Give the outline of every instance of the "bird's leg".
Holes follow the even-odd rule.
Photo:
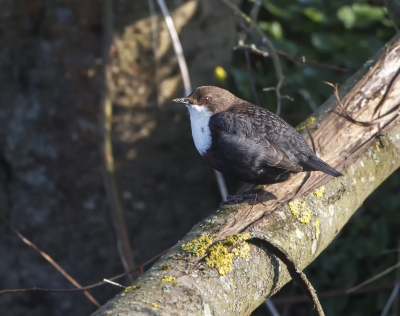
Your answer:
[[[261,202],[261,198],[259,195],[255,194],[248,194],[248,192],[249,192],[259,185],[260,184],[253,184],[252,186],[241,193],[240,194],[232,195],[228,195],[227,200],[222,202],[221,205],[225,205],[230,203],[232,202],[236,203],[249,198],[257,198],[255,199]],[[289,172],[289,170],[285,170],[285,171],[279,174],[274,178],[271,178],[271,181],[266,183],[271,184],[281,182],[287,180],[285,179],[283,180],[279,178],[284,174]]]
[[[256,195],[252,194],[246,194],[249,192],[254,189],[257,185],[258,184],[253,184],[252,186],[241,193],[240,194],[232,195],[228,195],[227,200],[222,202],[221,204],[224,205],[228,204],[232,202],[238,202],[246,198],[252,198]]]

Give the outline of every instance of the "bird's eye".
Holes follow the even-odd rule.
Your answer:
[[[211,97],[207,96],[203,98],[203,101],[207,103],[211,101]]]

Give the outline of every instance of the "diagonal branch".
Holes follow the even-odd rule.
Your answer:
[[[305,183],[297,199],[291,200],[303,181],[304,174],[293,175],[288,181],[261,189],[257,193],[263,201],[253,206],[253,199],[239,204],[221,207],[196,226],[133,285],[140,286],[115,297],[93,315],[125,314],[152,315],[190,314],[195,315],[247,315],[290,280],[290,275],[284,262],[269,252],[240,240],[240,236],[247,234],[254,238],[262,237],[281,247],[293,260],[299,269],[303,269],[309,264],[328,246],[369,194],[400,166],[400,117],[388,115],[380,123],[366,126],[357,124],[338,114],[340,107],[334,95],[304,123],[312,127],[312,136],[318,149],[318,155],[333,167],[344,173],[344,177],[334,179],[319,172],[313,172]],[[338,90],[339,98],[352,118],[357,121],[370,121],[377,106],[381,107],[381,113],[394,113],[400,103],[400,79],[397,75],[400,68],[400,33],[375,56],[373,65],[366,65]],[[376,136],[380,131],[383,135],[381,139],[384,147],[376,146]],[[162,268],[166,265],[170,268],[167,272]],[[166,277],[174,282],[163,282]]]

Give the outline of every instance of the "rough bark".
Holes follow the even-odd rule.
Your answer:
[[[266,299],[280,289],[290,278],[284,265],[256,243],[251,244],[249,257],[234,256],[232,271],[222,275],[215,268],[210,268],[203,258],[196,257],[183,249],[182,245],[203,235],[211,236],[215,233],[214,242],[226,241],[226,237],[246,231],[255,237],[262,236],[283,247],[302,269],[315,259],[329,244],[370,193],[400,165],[400,119],[397,115],[400,98],[400,36],[397,36],[373,58],[340,89],[339,95],[346,109],[357,121],[369,121],[392,111],[397,114],[387,114],[380,124],[383,148],[377,140],[378,125],[356,124],[345,117],[333,95],[306,123],[310,124],[318,155],[338,170],[343,171],[344,177],[335,179],[315,171],[303,186],[299,195],[290,208],[288,204],[304,179],[305,174],[297,174],[285,183],[268,186],[261,194],[264,202],[252,206],[253,201],[246,201],[240,204],[221,207],[194,228],[150,269],[129,288],[98,310],[94,315],[247,315]],[[296,204],[300,210],[300,214],[294,215]],[[322,186],[324,192],[314,191]]]

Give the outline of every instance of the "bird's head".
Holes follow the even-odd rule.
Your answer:
[[[186,98],[173,99],[174,102],[184,104],[188,107],[196,105],[198,106],[205,107],[207,111],[213,114],[221,112],[226,110],[232,106],[235,102],[236,97],[228,91],[224,89],[213,86],[200,86],[191,94]]]

